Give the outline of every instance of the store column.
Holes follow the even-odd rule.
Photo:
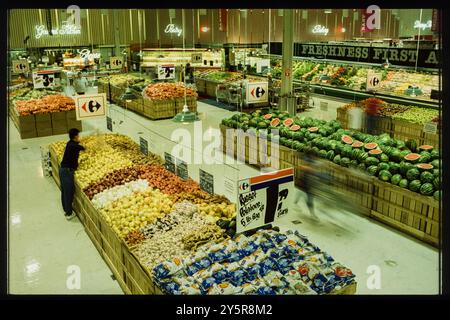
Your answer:
[[[292,116],[294,112],[293,100],[288,98],[282,98],[285,97],[291,97],[293,89],[292,78],[292,71],[293,49],[293,35],[294,31],[293,24],[293,9],[283,9],[283,33],[282,56],[282,66],[281,89],[280,110],[285,111],[287,110]],[[288,103],[289,100],[292,103]]]
[[[118,57],[121,56],[120,45],[119,23],[119,20],[118,9],[113,9],[113,20],[114,34],[115,48],[114,52],[114,56]]]

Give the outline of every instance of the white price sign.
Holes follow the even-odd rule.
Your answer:
[[[256,71],[257,73],[261,73],[267,69],[269,68],[270,64],[270,59],[258,59],[256,62]]]
[[[54,73],[33,73],[33,85],[35,89],[46,88],[52,88],[56,86],[55,81],[55,77]]]
[[[110,57],[110,65],[111,69],[121,69],[123,66],[123,58],[119,57]]]
[[[76,112],[77,120],[82,120],[96,118],[101,118],[106,116],[107,112],[107,106],[106,93],[100,93],[102,94],[84,95],[75,97],[76,103]]]
[[[289,195],[294,189],[294,172],[293,168],[288,168],[283,170],[271,172],[272,173],[257,176],[247,179],[240,180],[238,183],[238,210],[236,219],[237,229],[238,233],[253,229],[276,222],[280,219],[285,217],[293,210],[289,211]]]
[[[158,66],[158,79],[160,80],[164,80],[175,79],[175,66],[173,65],[162,65]]]
[[[203,60],[202,53],[193,53],[191,56],[191,62],[194,63],[202,63]]]
[[[380,85],[382,78],[382,74],[380,73],[368,73],[367,77],[366,90],[369,91],[375,91]]]
[[[12,63],[12,72],[16,74],[25,73],[29,72],[29,64],[27,60],[26,59],[23,59],[19,60],[13,60]]]
[[[425,133],[436,134],[437,132],[437,123],[433,122],[429,122],[431,123],[425,123],[423,129],[423,130]]]
[[[247,104],[268,102],[268,82],[248,82],[247,85]]]

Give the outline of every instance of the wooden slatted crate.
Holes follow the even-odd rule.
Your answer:
[[[175,104],[174,100],[153,101],[144,97],[143,102],[143,115],[148,118],[153,120],[164,119],[170,118],[175,116]]]

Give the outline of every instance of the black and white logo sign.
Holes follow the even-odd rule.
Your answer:
[[[76,102],[77,120],[81,120],[93,118],[105,117],[107,113],[107,106],[106,93],[101,93],[103,94],[85,95],[76,97]]]
[[[120,57],[111,57],[110,60],[111,69],[121,69],[123,66],[123,59]]]
[[[382,78],[382,74],[380,73],[368,73],[367,78],[367,82],[366,87],[367,91],[373,91],[379,88]]]
[[[162,66],[158,66],[158,79],[160,80],[164,80],[175,79],[175,66],[173,65],[160,65]]]
[[[27,60],[23,59],[19,60],[13,60],[12,63],[12,72],[16,74],[24,73],[29,72],[29,64]]]
[[[38,74],[36,73],[34,74],[33,75],[33,84],[35,89],[46,88],[51,88],[55,87],[55,77],[53,73]]]
[[[247,104],[268,102],[268,82],[252,82],[247,84]]]

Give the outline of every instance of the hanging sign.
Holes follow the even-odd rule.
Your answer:
[[[175,66],[173,65],[159,65],[158,68],[158,79],[160,80],[164,80],[175,79]]]
[[[268,82],[250,82],[248,83],[247,84],[247,104],[256,103],[261,103],[268,102]]]
[[[414,28],[417,29],[425,30],[426,29],[431,29],[432,25],[432,20],[429,20],[425,23],[420,22],[422,21],[416,20],[414,24]]]
[[[23,59],[19,60],[13,60],[12,63],[12,72],[16,74],[25,73],[29,72],[29,64],[27,60],[26,59]]]
[[[181,160],[182,159],[176,159],[176,175],[180,177],[181,179],[186,180],[189,178],[188,173],[188,169],[187,164],[186,162]]]
[[[48,73],[40,72],[38,73],[33,73],[33,83],[34,89],[48,88],[52,88],[56,86],[55,81],[55,77],[54,73]]]
[[[181,36],[182,32],[182,29],[178,27],[173,24],[168,24],[165,29],[164,32],[170,34],[177,34],[177,36]]]
[[[107,113],[107,106],[106,93],[100,93],[102,94],[83,95],[75,97],[76,106],[76,110],[77,120],[82,120],[96,118],[105,117]]]
[[[289,204],[288,200],[289,190],[293,190],[294,172],[293,168],[290,168],[246,179],[238,181],[238,208],[236,220],[238,233],[257,228],[269,224],[273,223],[282,218],[286,217],[289,213],[288,208]]]
[[[51,31],[52,35],[74,35],[81,34],[81,28],[75,24],[71,24],[66,21],[63,21],[61,27],[62,28],[52,29]],[[48,36],[49,32],[47,28],[43,25],[36,25],[34,29],[35,31],[35,39],[39,39],[43,36]]]
[[[175,164],[174,159],[174,157],[170,154],[166,152],[164,154],[165,161],[165,165],[164,163],[166,169],[171,172],[175,174],[176,172]]]
[[[112,120],[108,115],[106,118],[107,125],[107,129],[112,132],[113,131]]]
[[[203,58],[202,53],[194,53],[192,54],[191,55],[191,62],[194,63],[202,63]]]
[[[202,170],[203,169],[199,169],[200,184],[200,188],[204,191],[209,193],[210,194],[214,194],[214,176],[207,172]]]
[[[329,29],[324,26],[320,25],[317,25],[313,27],[312,32],[312,33],[316,34],[327,35],[329,31]]]
[[[102,58],[101,57],[101,53],[97,52],[91,53],[92,52],[88,49],[83,49],[80,51],[81,50],[77,50],[77,51],[81,58],[86,59],[93,60]]]
[[[123,66],[123,58],[121,57],[111,57],[110,60],[110,65],[111,69],[121,69]]]
[[[382,75],[381,73],[377,73],[369,72],[367,75],[366,90],[369,91],[373,91],[377,90],[380,85],[382,79]]]
[[[425,123],[423,128],[423,132],[432,134],[436,134],[437,132],[437,123],[435,122],[428,122],[430,123]]]

